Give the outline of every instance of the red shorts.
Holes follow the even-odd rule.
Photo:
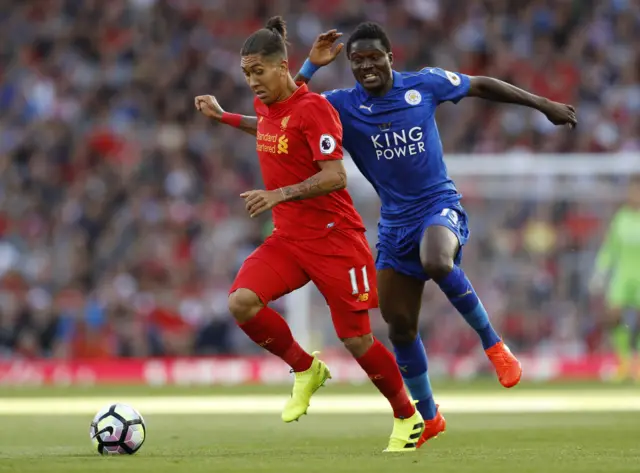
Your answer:
[[[245,260],[232,286],[230,293],[242,288],[248,289],[256,293],[265,305],[272,301],[305,285],[310,281],[314,282],[324,297],[330,309],[334,327],[339,338],[343,339],[361,336],[371,332],[368,309],[378,307],[378,295],[374,260],[364,233],[354,230],[343,230],[335,229],[324,238],[316,240],[295,241],[283,238],[274,233]]]

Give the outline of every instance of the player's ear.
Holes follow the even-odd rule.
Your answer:
[[[286,59],[282,59],[281,63],[280,61],[279,69],[280,75],[283,76],[287,75],[289,72],[288,64],[288,60]]]
[[[393,54],[394,53],[390,52],[387,54],[388,58],[390,64],[393,64]]]

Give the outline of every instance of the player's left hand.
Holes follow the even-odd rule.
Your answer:
[[[319,35],[313,44],[309,55],[309,59],[311,63],[319,67],[327,65],[334,61],[343,49],[344,45],[343,43],[339,43],[334,47],[334,43],[343,35],[334,29],[333,29]]]
[[[245,200],[245,206],[251,218],[253,218],[283,202],[284,198],[280,190],[274,190],[270,191],[264,190],[250,190],[239,195]]]
[[[561,103],[547,100],[541,108],[541,112],[545,114],[548,120],[555,125],[569,125],[570,128],[574,128],[577,124],[577,117],[575,108],[571,105]]]

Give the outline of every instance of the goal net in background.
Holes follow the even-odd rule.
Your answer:
[[[625,197],[627,176],[640,170],[640,158],[634,154],[598,155],[451,155],[446,158],[450,174],[464,196],[463,204],[469,216],[471,238],[464,250],[463,266],[488,310],[496,327],[515,351],[532,355],[575,357],[597,351],[603,343],[597,322],[602,313],[600,299],[589,295],[587,287],[592,271],[594,258],[612,214]],[[434,284],[429,283],[424,294],[419,328],[431,356],[477,355],[481,349],[475,334],[449,304]],[[311,283],[287,297],[286,304],[287,317],[300,342],[309,349],[340,350],[340,344],[333,331],[328,309],[317,289]],[[347,160],[350,179],[349,188],[368,228],[367,235],[372,246],[377,242],[376,225],[379,212],[379,201],[372,188],[359,173],[351,161]],[[372,312],[374,330],[383,340],[387,340],[385,326],[378,312]]]

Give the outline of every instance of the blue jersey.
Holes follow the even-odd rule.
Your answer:
[[[418,72],[410,73],[393,72],[393,88],[383,97],[370,96],[359,83],[354,88],[334,90],[323,94],[339,113],[343,126],[343,147],[348,151],[359,170],[373,186],[381,200],[381,225],[399,227],[414,223],[435,209],[455,206],[461,198],[448,174],[443,158],[442,146],[435,120],[436,107],[446,101],[457,102],[468,93],[470,81],[468,76],[435,68],[425,68]]]

